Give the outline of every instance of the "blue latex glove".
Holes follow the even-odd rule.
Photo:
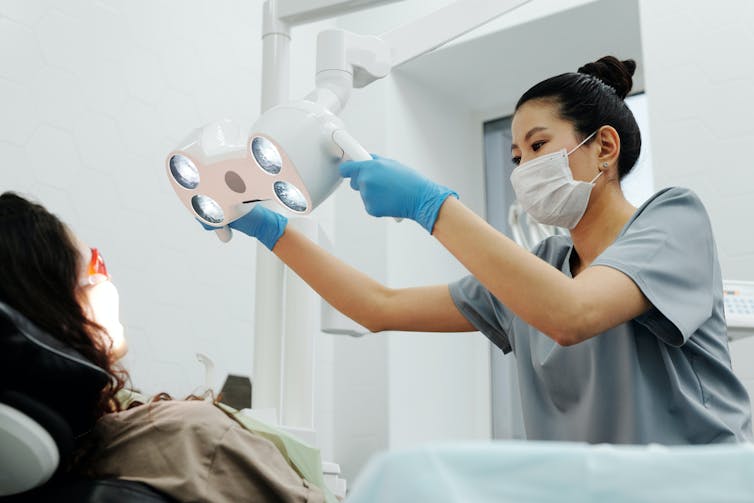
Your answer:
[[[284,232],[288,219],[285,217],[260,205],[256,205],[250,212],[229,224],[230,228],[256,238],[266,246],[271,251]],[[210,230],[217,229],[200,221],[205,229]]]
[[[457,193],[422,176],[413,170],[393,160],[373,155],[373,160],[361,161],[345,161],[340,166],[340,174],[345,178],[350,178],[350,186],[359,192],[369,214],[376,217],[389,216],[400,218],[409,218],[417,222],[431,234],[440,208],[449,195],[459,198]]]

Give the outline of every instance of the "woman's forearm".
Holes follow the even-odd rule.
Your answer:
[[[566,328],[565,324],[575,310],[570,304],[574,297],[572,281],[553,267],[529,252],[496,230],[456,199],[449,196],[442,206],[433,230],[433,235],[497,298],[525,321],[557,339]]]
[[[321,296],[337,310],[372,331],[380,330],[385,302],[390,291],[378,282],[327,252],[302,234],[289,226],[273,248],[273,253],[297,274]]]

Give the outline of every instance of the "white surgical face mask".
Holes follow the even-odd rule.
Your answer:
[[[526,212],[540,223],[572,229],[577,225],[585,212],[594,183],[602,173],[601,171],[589,182],[574,180],[568,161],[568,156],[595,135],[595,131],[569,152],[565,149],[533,159],[522,164],[513,170],[511,182],[518,200]]]

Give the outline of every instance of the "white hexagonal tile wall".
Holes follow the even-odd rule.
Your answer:
[[[156,106],[148,104],[132,97],[128,97],[120,109],[115,115],[123,145],[132,155],[142,156],[162,162],[163,158],[173,147],[160,131],[152,128],[160,125],[160,116],[157,112]]]
[[[81,169],[77,175],[77,179],[82,181],[81,186],[74,191],[76,197],[74,203],[79,215],[86,221],[86,225],[97,230],[111,239],[112,234],[119,232],[111,223],[114,219],[120,204],[115,184],[115,178],[111,173],[107,173],[101,170]]]
[[[45,59],[48,64],[65,68],[77,74],[84,73],[88,71],[92,56],[91,46],[97,42],[91,39],[86,23],[78,19],[73,18],[56,10],[51,10],[43,16],[34,27]]]
[[[22,85],[5,80],[0,78],[0,96],[2,96],[2,120],[0,120],[0,139],[20,145],[24,145],[38,123],[37,108],[33,94]]]
[[[36,183],[31,195],[33,200],[43,205],[46,209],[54,214],[66,224],[70,226],[76,231],[78,227],[80,220],[73,203],[73,198],[69,191],[43,183]]]
[[[24,24],[30,26],[37,22],[50,7],[53,2],[49,0],[37,0],[33,1],[25,0],[3,0],[0,4],[0,16],[4,16],[10,19]]]
[[[81,175],[82,171],[81,161],[75,149],[72,135],[67,132],[43,123],[34,133],[25,147],[33,170],[37,179],[45,184],[75,193],[77,187],[86,187]]]
[[[166,85],[164,78],[164,74],[160,60],[155,51],[136,46],[131,48],[131,53],[128,61],[128,65],[124,68],[128,85],[128,90],[130,95],[145,102],[156,105],[160,104],[159,99],[165,91]]]
[[[160,126],[165,135],[173,144],[172,148],[177,147],[179,143],[193,130],[200,127],[200,122],[193,97],[183,92],[172,89],[167,89],[159,99],[160,104],[157,108],[157,112],[160,117]]]
[[[37,40],[33,31],[25,26],[7,19],[0,18],[0,60],[2,64],[0,68],[0,77],[22,84],[29,84],[35,80],[42,65],[41,54]]]
[[[104,173],[113,173],[112,161],[122,155],[124,146],[114,119],[108,115],[87,110],[82,110],[71,118],[73,132],[77,149],[80,155],[83,165],[90,169],[100,171]]]
[[[88,100],[84,95],[82,88],[82,78],[63,68],[45,64],[41,69],[36,80],[31,84],[30,89],[33,94],[34,102],[37,108],[40,121],[47,122],[62,129],[70,128],[73,119],[85,107]]]
[[[23,147],[0,141],[0,192],[9,191],[13,191],[22,193],[27,192],[32,192],[35,187],[37,182],[31,169],[27,154]]]

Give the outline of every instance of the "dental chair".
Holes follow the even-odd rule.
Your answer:
[[[141,483],[117,479],[92,480],[67,474],[65,469],[76,447],[76,439],[94,425],[91,412],[98,401],[100,392],[111,377],[105,371],[89,362],[76,351],[38,328],[6,303],[0,302],[0,502],[44,501],[97,503],[106,501],[131,502],[170,502],[174,500]]]

